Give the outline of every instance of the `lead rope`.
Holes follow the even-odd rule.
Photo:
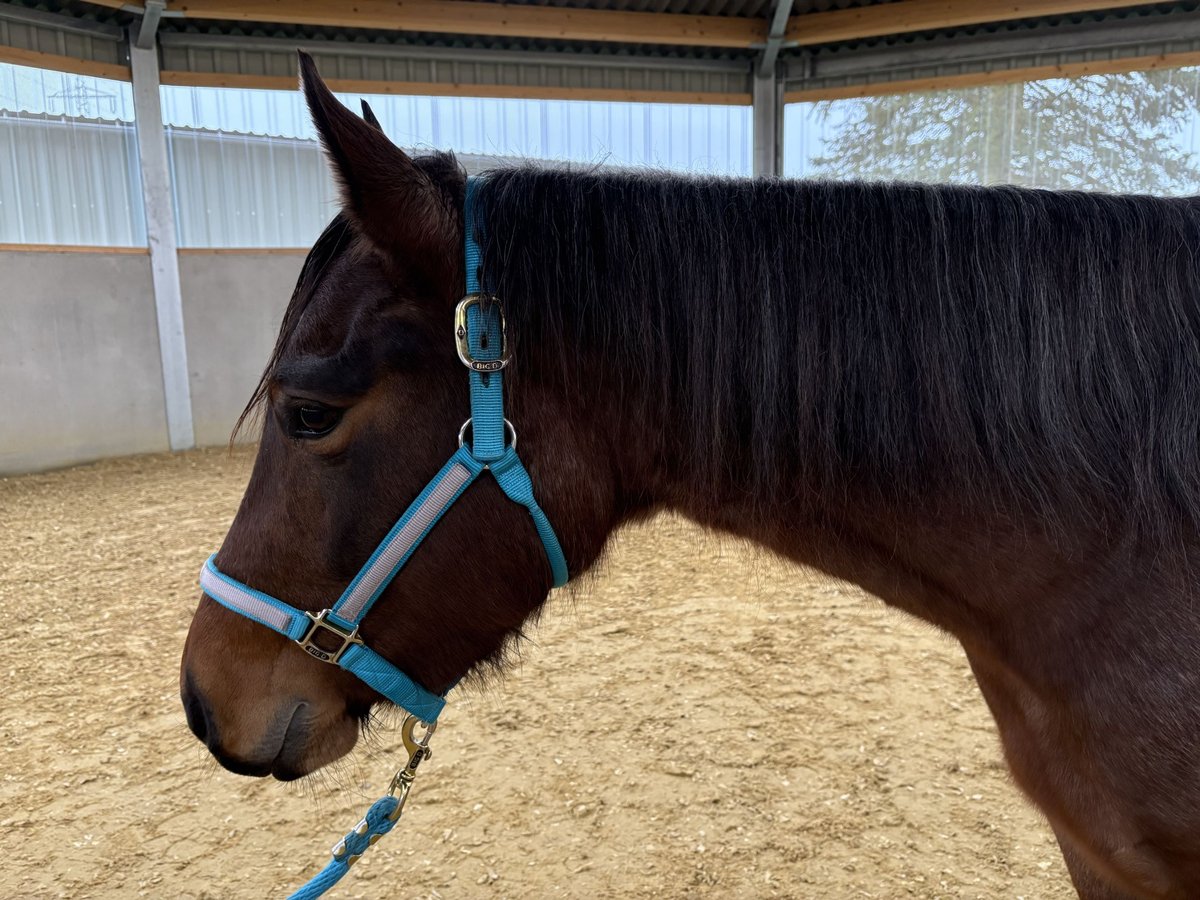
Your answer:
[[[408,757],[407,764],[394,775],[386,795],[375,801],[364,816],[331,850],[332,859],[317,875],[290,896],[288,900],[314,900],[322,896],[342,878],[359,858],[384,835],[391,831],[399,821],[405,807],[418,766],[432,755],[428,745],[436,727],[436,723],[427,724],[408,714],[402,723],[401,734]],[[414,733],[418,725],[424,729],[419,737]]]

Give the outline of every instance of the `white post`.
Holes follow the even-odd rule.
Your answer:
[[[131,33],[129,43],[136,131],[148,243],[155,299],[169,443],[172,450],[188,449],[195,445],[177,251],[177,241],[168,158],[161,111],[157,42],[150,36]]]
[[[756,70],[753,79],[753,175],[758,176],[778,176],[782,174],[782,163],[781,142],[783,105],[781,101],[781,87],[774,70],[769,73]]]

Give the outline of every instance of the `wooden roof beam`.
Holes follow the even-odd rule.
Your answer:
[[[1048,16],[1065,15],[1151,5],[1143,0],[1016,0],[1004,2],[980,2],[976,0],[902,0],[883,5],[793,16],[789,21],[786,40],[791,45],[807,46],[930,30],[959,27]]]
[[[316,0],[174,0],[169,9],[190,18],[233,20],[491,36],[730,48],[746,48],[766,41],[767,26],[764,20],[733,17],[597,10],[509,4],[471,0],[358,0],[352,5]]]
[[[766,19],[504,4],[485,0],[357,0],[352,5],[330,0],[169,0],[167,15],[203,19],[490,36],[745,49],[767,46],[769,25]],[[883,5],[790,16],[785,35],[785,45],[807,46],[943,28],[1152,5],[1142,0],[1015,0],[984,2],[977,0],[900,0]],[[138,12],[142,5],[125,0],[89,0],[99,5]]]

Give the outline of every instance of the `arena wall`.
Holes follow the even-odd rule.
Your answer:
[[[106,457],[169,450],[149,256],[141,248],[0,248],[3,308],[0,349],[0,475],[51,469]],[[303,251],[242,251],[184,250],[179,260],[195,433],[198,445],[225,444],[271,350],[282,314],[303,261]]]

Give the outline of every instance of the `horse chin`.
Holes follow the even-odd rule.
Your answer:
[[[356,745],[360,729],[359,720],[355,717],[343,714],[331,722],[312,723],[301,714],[296,714],[289,724],[278,752],[271,765],[269,774],[277,780],[284,782],[293,781],[314,773],[348,755]]]

